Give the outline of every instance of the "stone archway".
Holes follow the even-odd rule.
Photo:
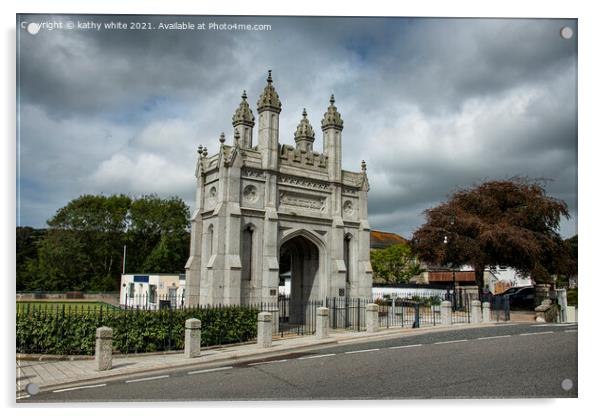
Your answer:
[[[290,271],[290,296],[288,302],[288,321],[292,324],[303,324],[306,320],[306,314],[309,309],[308,304],[320,298],[320,283],[321,263],[319,247],[306,236],[302,234],[297,234],[291,236],[283,241],[280,246],[279,262],[281,274],[285,274]]]

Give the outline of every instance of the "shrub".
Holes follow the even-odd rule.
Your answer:
[[[248,341],[256,337],[256,322],[258,309],[240,306],[214,308],[194,308],[156,311],[138,310],[119,310],[73,314],[49,313],[44,310],[35,310],[28,313],[17,314],[16,329],[16,337],[17,353],[35,353],[77,355],[93,355],[95,346],[95,330],[101,326],[107,326],[113,328],[113,348],[116,353],[141,352],[149,352],[184,349],[184,341],[185,321],[190,318],[201,319],[201,334],[202,346],[225,344]]]
[[[442,301],[440,297],[438,296],[434,296],[424,297],[416,295],[415,295],[410,298],[410,300],[419,304],[423,306],[435,306],[440,305],[441,301]]]
[[[578,306],[578,290],[579,289],[576,288],[572,289],[568,289],[567,294],[567,304],[570,306]]]

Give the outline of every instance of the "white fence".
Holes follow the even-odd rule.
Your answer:
[[[443,299],[445,297],[446,291],[445,289],[423,288],[405,288],[383,287],[372,287],[372,293],[373,299],[388,297],[395,298],[410,298],[414,296],[427,297],[435,296],[439,297]]]

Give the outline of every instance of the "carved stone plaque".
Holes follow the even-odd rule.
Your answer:
[[[294,208],[298,208],[315,211],[324,212],[326,207],[326,198],[324,197],[306,194],[282,191],[280,194],[280,205],[285,207]]]

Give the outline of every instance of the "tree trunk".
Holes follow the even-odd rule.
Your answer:
[[[474,267],[475,273],[475,280],[478,287],[478,294],[479,300],[481,300],[483,292],[484,282],[484,267],[482,266],[476,266]]]

